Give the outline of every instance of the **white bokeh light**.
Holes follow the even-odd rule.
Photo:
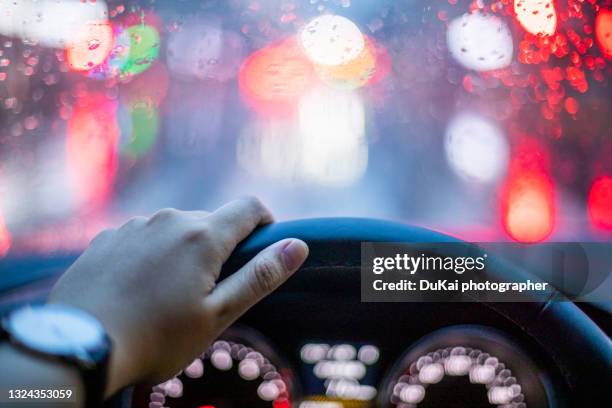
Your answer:
[[[265,401],[273,401],[279,396],[280,392],[277,386],[274,382],[270,381],[263,381],[258,388],[257,393],[260,398]]]
[[[557,24],[557,14],[555,8],[554,0],[514,0],[514,10],[517,19],[523,28],[530,33],[537,36],[548,36],[555,33]]]
[[[28,42],[35,42],[44,46],[62,48],[88,24],[95,21],[100,22],[107,20],[108,12],[106,3],[100,0],[93,2],[86,2],[79,0],[43,0],[39,1],[0,1],[0,34],[18,37]]]
[[[202,362],[203,361],[198,358],[196,358],[191,364],[184,369],[184,372],[187,377],[194,378],[198,378],[202,377],[204,369],[204,367]]]
[[[419,372],[418,377],[421,382],[425,384],[434,384],[439,382],[443,379],[445,372],[444,368],[442,364],[436,363],[427,364],[422,367]]]
[[[339,65],[344,64],[356,58],[363,50],[365,46],[365,40],[363,35],[357,26],[350,20],[344,17],[335,15],[324,15],[316,18],[309,22],[302,30],[300,37],[301,43],[307,55],[314,63],[324,65]]]
[[[216,368],[222,371],[226,371],[231,369],[233,365],[232,357],[228,351],[224,349],[216,349],[212,354],[210,358],[212,365]]]
[[[469,378],[471,383],[478,384],[487,384],[492,382],[495,378],[495,366],[487,365],[473,365],[470,369],[469,374]]]
[[[368,148],[365,138],[365,112],[362,100],[356,92],[343,91],[326,88],[320,88],[305,96],[301,101],[299,109],[299,123],[302,140],[302,164],[304,173],[311,179],[317,181],[321,184],[336,186],[349,185],[358,180],[364,173],[367,167],[368,155]]]
[[[368,365],[372,365],[376,363],[380,356],[380,351],[378,347],[371,345],[365,345],[360,348],[358,354],[358,359],[364,363]]]
[[[334,187],[348,186],[360,179],[365,172],[368,160],[368,147],[365,136],[365,110],[361,99],[356,92],[321,88],[317,88],[300,99],[298,121],[287,119],[259,119],[246,128],[239,140],[237,148],[237,158],[241,167],[255,174],[286,181],[309,183]]]
[[[401,401],[411,404],[418,404],[424,399],[425,395],[425,389],[422,385],[414,384],[406,384],[401,390],[399,397],[400,397]]]
[[[452,376],[462,376],[468,374],[471,366],[472,366],[472,362],[471,358],[465,355],[452,355],[445,361],[444,365],[444,369],[446,374]]]
[[[500,69],[509,65],[512,61],[513,47],[512,36],[505,22],[497,16],[487,15],[481,13],[463,14],[455,19],[449,24],[447,32],[447,46],[454,59],[466,68],[478,71],[486,71]]]
[[[447,128],[445,138],[445,153],[450,166],[457,174],[469,181],[484,183],[490,183],[499,179],[506,170],[509,157],[509,148],[508,143],[501,129],[493,122],[476,114],[468,113],[462,113],[452,119]]]
[[[238,372],[241,378],[250,381],[256,379],[260,374],[260,370],[259,366],[255,360],[251,359],[244,359],[239,363]]]

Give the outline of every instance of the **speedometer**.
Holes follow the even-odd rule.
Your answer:
[[[293,371],[283,362],[263,336],[251,329],[241,328],[230,328],[200,356],[195,359],[176,376],[162,383],[149,388],[141,387],[134,392],[133,407],[168,408],[289,408],[296,392]]]
[[[541,368],[504,335],[492,329],[478,326],[457,326],[437,331],[427,336],[408,349],[388,375],[383,384],[380,405],[399,408],[448,407],[486,407],[539,408],[556,406],[549,379]]]

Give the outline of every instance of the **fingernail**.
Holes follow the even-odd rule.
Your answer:
[[[282,249],[282,256],[285,267],[290,271],[293,271],[300,267],[305,260],[308,255],[309,250],[307,245],[302,241],[297,239],[293,239]]]

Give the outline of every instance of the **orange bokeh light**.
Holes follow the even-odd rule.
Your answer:
[[[377,67],[376,52],[372,41],[366,38],[366,43],[363,49],[357,57],[343,64],[335,65],[315,65],[317,73],[324,82],[340,88],[351,89],[359,88],[369,82],[374,75]]]
[[[554,228],[555,218],[553,187],[551,181],[543,174],[535,172],[527,172],[513,176],[509,180],[502,198],[502,211],[504,228],[513,239],[520,242],[531,243],[542,241],[550,235]]]
[[[555,228],[556,216],[554,185],[549,175],[549,158],[546,152],[536,140],[528,139],[523,141],[516,147],[514,157],[511,161],[507,180],[501,191],[500,199],[502,223],[505,230],[511,238],[519,242],[530,243],[538,242],[547,238]]]
[[[612,59],[612,9],[601,9],[598,13],[595,20],[595,33],[597,41],[602,52],[607,58]]]
[[[75,35],[67,45],[66,50],[66,58],[69,66],[72,70],[79,71],[87,71],[103,63],[113,48],[114,39],[111,25],[107,22],[90,22],[83,26]]]
[[[74,182],[76,198],[80,204],[96,207],[105,204],[109,199],[116,173],[117,165],[117,145],[119,137],[119,129],[116,118],[117,102],[108,100],[104,95],[91,94],[80,99],[74,107],[67,129],[67,157],[69,173]]]
[[[612,176],[604,176],[597,179],[591,187],[588,197],[588,212],[594,226],[600,229],[607,230],[612,230]]]
[[[517,19],[521,26],[528,32],[537,36],[549,36],[555,33],[557,25],[557,14],[555,9],[553,0],[514,0],[514,11]]]
[[[314,77],[314,72],[312,64],[304,55],[293,37],[276,44],[270,45],[251,54],[244,63],[241,68],[239,76],[239,83],[242,96],[251,107],[261,114],[277,116],[282,116],[293,112],[300,96],[313,85]]]

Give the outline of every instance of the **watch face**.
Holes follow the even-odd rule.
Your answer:
[[[11,314],[5,324],[6,328],[16,340],[31,348],[45,353],[57,355],[72,355],[88,351],[100,346],[104,340],[105,334],[103,326],[92,316],[78,309],[57,305],[42,305],[23,308]]]

